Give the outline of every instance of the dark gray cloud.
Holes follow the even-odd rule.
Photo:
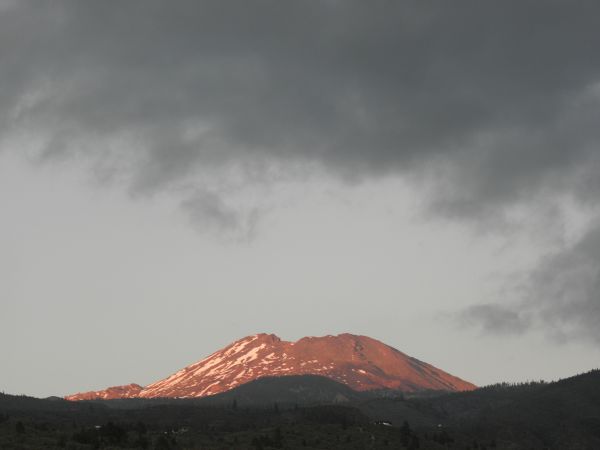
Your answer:
[[[582,238],[571,245],[547,255],[536,269],[531,273],[526,281],[519,283],[519,296],[511,296],[501,304],[474,305],[462,311],[458,316],[461,324],[479,327],[484,331],[499,334],[521,333],[531,328],[541,328],[558,342],[582,339],[596,344],[600,343],[600,330],[598,325],[600,318],[600,226],[595,225],[589,228]]]
[[[24,1],[2,12],[0,55],[2,67],[2,128],[37,130],[46,134],[46,156],[83,151],[105,156],[108,147],[125,138],[136,142],[131,170],[132,183],[140,189],[152,189],[169,184],[201,168],[241,159],[307,160],[320,162],[331,170],[358,177],[387,172],[408,171],[437,161],[452,188],[443,196],[458,207],[475,209],[490,202],[510,200],[542,187],[547,177],[562,178],[593,158],[597,139],[600,61],[594,56],[600,40],[595,21],[598,5],[582,2],[575,8],[566,2],[503,2],[497,5],[472,2],[424,7],[412,2],[367,5],[362,2],[314,2],[308,5],[291,2],[132,2],[120,3],[64,1],[46,5]],[[113,155],[115,166],[131,159],[132,155]],[[96,144],[82,150],[78,142],[92,139]]]
[[[198,221],[231,230],[253,223],[254,209],[242,214],[215,192],[236,192],[254,180],[286,177],[287,167],[319,167],[348,181],[397,174],[422,185],[435,213],[480,221],[502,221],[514,205],[549,202],[566,197],[579,204],[595,205],[600,194],[600,127],[600,32],[597,25],[600,8],[598,2],[536,1],[383,2],[199,1],[153,1],[101,2],[76,0],[47,3],[24,1],[4,3],[0,11],[0,129],[6,147],[15,136],[35,141],[42,161],[75,157],[90,163],[101,178],[117,180],[137,195],[195,185],[182,199],[182,206]],[[488,305],[470,311],[492,328],[523,329],[519,317]],[[583,266],[600,258],[598,251],[586,257],[578,243],[545,263],[539,274],[554,273],[565,259],[574,259]],[[545,320],[550,324],[565,311],[559,287],[544,301]],[[571,301],[588,305],[586,316],[600,319],[596,299]],[[580,326],[592,326],[581,317]]]

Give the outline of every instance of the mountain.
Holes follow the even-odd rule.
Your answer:
[[[114,387],[103,390],[76,394],[64,397],[68,400],[110,399],[121,398],[185,398],[202,397],[225,392],[259,378],[295,375],[319,375],[341,383],[356,391],[364,391],[380,389],[391,389],[409,392],[428,390],[459,391],[472,390],[474,385],[418,360],[372,338],[348,334],[319,337],[306,337],[294,342],[283,341],[274,334],[258,334],[243,338],[164,379],[140,389],[138,385]]]

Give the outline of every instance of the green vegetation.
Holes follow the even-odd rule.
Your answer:
[[[245,386],[239,399],[231,392],[219,399],[195,400],[156,399],[147,401],[68,402],[61,400],[43,400],[20,396],[0,395],[0,449],[69,449],[73,450],[112,449],[164,449],[168,450],[199,449],[358,449],[439,450],[443,449],[472,450],[580,450],[600,448],[600,370],[552,383],[537,382],[514,385],[500,384],[464,393],[415,396],[408,398],[385,393],[385,397],[375,397],[371,394],[349,401],[345,405],[305,403],[281,390],[283,385],[295,389],[292,380],[274,381],[275,391],[270,392],[269,382],[257,383],[259,393],[269,396],[255,406],[247,399],[254,398],[253,385]],[[273,399],[295,400],[301,403],[278,402]]]
[[[275,411],[260,409],[238,412],[219,407],[195,407],[196,413],[178,423],[172,421],[171,408],[147,407],[149,422],[126,422],[129,414],[138,415],[141,411],[117,410],[110,412],[111,416],[120,417],[120,421],[111,421],[96,425],[88,424],[94,414],[84,414],[80,419],[74,413],[70,423],[59,416],[57,421],[26,420],[23,413],[18,414],[20,420],[12,417],[0,424],[0,448],[5,449],[169,449],[354,449],[377,448],[419,448],[413,432],[404,429],[371,424],[369,420],[358,413],[354,408],[334,406],[324,406]],[[157,408],[163,410],[160,419],[153,410]],[[413,446],[403,446],[404,441]],[[104,412],[98,411],[99,416],[104,416]]]

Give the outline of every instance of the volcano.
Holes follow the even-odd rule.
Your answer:
[[[191,398],[208,396],[228,391],[249,382],[265,377],[276,377],[294,375],[319,375],[339,382],[356,391],[390,389],[406,392],[413,392],[429,390],[462,391],[476,389],[475,385],[447,373],[370,337],[350,334],[331,335],[320,337],[305,337],[294,342],[284,341],[275,335],[262,333],[243,338],[184,368],[166,378],[144,387],[134,384],[112,387],[104,390],[87,392],[66,396],[66,400],[82,400],[128,398]]]

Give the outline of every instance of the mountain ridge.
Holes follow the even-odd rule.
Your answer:
[[[430,390],[461,391],[475,389],[474,385],[422,361],[409,356],[390,346],[370,337],[346,333],[319,337],[305,337],[293,342],[283,340],[274,334],[260,333],[242,338],[169,376],[145,387],[135,384],[113,387],[98,391],[84,392],[66,396],[67,400],[81,400],[131,398],[186,398],[203,397],[224,392],[251,381],[267,376],[306,375],[320,375],[342,383],[356,391],[363,391],[379,389],[391,389],[407,392]]]

